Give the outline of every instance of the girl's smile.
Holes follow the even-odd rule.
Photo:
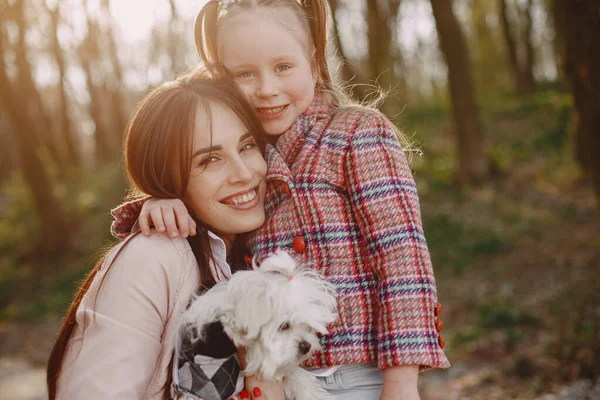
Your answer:
[[[266,121],[274,120],[281,117],[287,109],[288,105],[273,107],[257,107],[256,110],[258,115],[261,120]]]

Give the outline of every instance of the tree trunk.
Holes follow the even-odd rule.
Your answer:
[[[330,0],[331,12],[332,10],[333,28],[334,32],[333,35],[336,52],[336,56],[340,59],[341,66],[340,67],[340,74],[343,85],[349,85],[350,95],[356,100],[362,100],[365,94],[358,85],[358,83],[363,82],[358,75],[358,73],[349,61],[343,48],[338,27],[337,19],[336,17],[339,4],[338,0]]]
[[[397,98],[397,106],[402,106],[408,102],[408,87],[405,77],[403,73],[405,68],[404,64],[404,60],[400,45],[400,41],[397,35],[397,29],[399,22],[398,16],[400,11],[401,0],[390,0],[388,3],[390,8],[389,13],[389,29],[391,34],[390,39],[390,60],[392,76],[393,81],[396,86],[394,90]],[[396,74],[396,67],[400,72]]]
[[[473,44],[471,48],[471,60],[473,67],[475,85],[479,90],[488,91],[495,91],[498,87],[502,87],[506,86],[506,75],[511,73],[500,61],[506,58],[504,48],[498,48],[498,35],[502,36],[500,30],[496,31],[496,28],[491,26],[487,19],[489,15],[496,12],[497,0],[470,0],[469,4],[470,16],[469,22],[473,31],[470,38]],[[511,78],[509,83],[513,83]]]
[[[507,55],[515,84],[515,89],[517,93],[522,94],[528,93],[532,90],[524,71],[520,65],[518,55],[517,43],[511,30],[511,24],[509,20],[507,5],[506,0],[499,0],[499,4],[500,12],[499,11],[503,35],[505,40]]]
[[[113,146],[114,141],[112,141],[103,121],[102,102],[99,93],[99,89],[95,84],[93,78],[93,69],[94,61],[99,59],[99,50],[97,40],[100,31],[96,22],[91,18],[87,8],[87,0],[84,0],[84,7],[87,17],[87,36],[83,41],[79,48],[79,52],[81,63],[86,75],[86,85],[90,100],[88,109],[95,126],[94,134],[95,154],[96,161],[102,162],[116,158],[116,146]]]
[[[460,183],[482,179],[488,173],[488,166],[484,151],[484,140],[474,93],[470,63],[463,33],[453,12],[451,0],[431,0],[432,7],[439,38],[440,46],[445,58],[448,69],[448,80],[456,133],[459,167],[457,177]]]
[[[183,21],[181,19],[177,11],[175,0],[169,0],[169,4],[171,13],[171,19],[169,23],[169,35],[167,43],[167,48],[171,61],[171,72],[168,76],[173,76],[182,73],[185,68],[185,64],[184,60],[185,56],[185,48],[182,48],[182,43],[186,42],[181,40],[182,33],[180,27]]]
[[[67,163],[73,166],[80,164],[80,158],[77,144],[71,127],[69,115],[69,107],[67,95],[66,69],[66,65],[63,53],[59,43],[58,32],[60,16],[60,7],[58,3],[54,9],[50,10],[52,30],[52,35],[51,39],[53,52],[56,60],[59,72],[59,78],[60,120],[60,129],[65,146]]]
[[[525,23],[524,35],[525,51],[525,63],[523,73],[527,92],[530,93],[534,91],[536,85],[534,76],[535,52],[532,40],[533,40],[533,25],[531,9],[532,7],[531,0],[526,0],[523,11]]]
[[[367,0],[367,18],[368,34],[370,79],[385,91],[388,91],[394,88],[394,74],[392,60],[390,55],[391,33],[389,22],[387,17],[388,13],[383,10],[378,0]],[[382,112],[388,116],[392,116],[396,112],[394,99],[388,97],[380,107]]]
[[[67,237],[65,230],[66,226],[59,204],[54,197],[49,179],[46,174],[47,170],[39,158],[40,148],[40,142],[36,133],[36,127],[33,123],[34,119],[27,106],[30,100],[31,93],[25,93],[12,85],[6,72],[3,60],[0,60],[0,104],[6,111],[12,129],[8,129],[13,132],[18,148],[20,161],[25,180],[31,191],[40,223],[40,245],[46,255],[53,254],[63,248]],[[4,32],[0,30],[0,54],[4,54],[3,48]]]
[[[123,87],[123,76],[121,64],[118,55],[118,50],[111,24],[109,24],[104,34],[108,42],[108,46],[114,74],[114,84],[110,91],[111,104],[113,121],[114,123],[113,128],[116,135],[116,140],[121,143],[127,122],[125,114],[124,102],[122,94]],[[106,20],[110,22],[111,21],[109,8],[110,0],[102,0],[102,7],[106,16],[107,16]]]
[[[41,150],[47,151],[52,161],[62,168],[65,164],[65,159],[58,144],[52,128],[53,124],[47,114],[40,94],[36,87],[30,65],[27,58],[28,52],[25,38],[27,30],[27,22],[25,18],[25,5],[23,0],[18,0],[13,6],[15,21],[19,29],[19,34],[15,50],[15,62],[17,69],[17,77],[16,81],[19,87],[19,94],[23,95],[29,100],[23,104],[27,109],[28,114],[37,117],[32,120],[32,125],[36,128],[30,133],[40,135],[35,140],[44,143],[45,147]]]
[[[566,80],[564,73],[564,67],[563,63],[564,53],[564,39],[565,37],[563,23],[563,18],[557,18],[555,10],[555,1],[551,0],[546,0],[545,4],[547,9],[548,15],[555,33],[554,39],[552,44],[553,46],[554,59],[557,73],[557,80],[560,81]]]
[[[586,175],[590,176],[600,206],[600,164],[597,159],[600,152],[600,73],[600,40],[600,3],[596,0],[573,0],[569,2],[559,1],[554,1],[554,17],[563,28],[564,58],[564,71],[570,85],[574,101],[575,115],[575,156]]]

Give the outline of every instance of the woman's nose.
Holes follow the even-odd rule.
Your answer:
[[[235,183],[243,182],[247,182],[251,180],[253,176],[252,170],[244,161],[241,157],[237,157],[233,162],[230,171],[230,182]]]

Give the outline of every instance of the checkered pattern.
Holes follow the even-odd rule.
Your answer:
[[[317,95],[314,102],[278,140],[276,147],[267,146],[267,154],[269,167],[266,203],[267,221],[249,242],[259,262],[277,249],[289,250],[297,261],[314,267],[336,286],[340,319],[322,339],[323,349],[305,363],[307,367],[323,367],[377,360],[380,368],[402,365],[417,364],[423,368],[448,367],[449,363],[438,343],[434,313],[437,297],[431,261],[422,227],[417,190],[407,161],[390,123],[377,113],[360,110],[335,110],[325,105]],[[293,253],[293,239],[299,236],[306,241],[306,251],[302,254]],[[123,232],[131,222],[120,221],[114,228]]]
[[[224,359],[219,359],[196,354],[188,357],[184,356],[179,358],[179,367],[177,372],[179,381],[176,387],[183,393],[191,393],[204,400],[218,400],[229,399],[240,392],[243,387],[243,378],[238,360],[234,354]]]
[[[132,233],[134,233],[133,228],[137,220],[143,205],[149,197],[146,197],[125,203],[110,211],[114,219],[111,225],[111,234],[118,239],[124,239]]]
[[[213,323],[205,328],[204,338],[192,342],[191,337],[196,335],[183,335],[182,342],[175,350],[175,358],[178,362],[174,366],[174,378],[173,383],[175,391],[185,396],[179,396],[184,398],[208,400],[218,400],[229,399],[238,394],[243,389],[244,383],[243,375],[236,354],[236,347],[223,330],[223,326],[219,323]]]

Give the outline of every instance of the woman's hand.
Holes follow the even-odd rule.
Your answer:
[[[143,204],[139,217],[139,226],[143,234],[149,236],[153,225],[158,232],[168,232],[169,236],[173,238],[180,236],[183,238],[196,235],[196,223],[189,214],[186,207],[182,201],[178,199],[157,199],[151,198]]]
[[[240,395],[240,400],[285,400],[284,387],[283,381],[262,381],[257,379],[252,376],[245,377],[245,388]]]

